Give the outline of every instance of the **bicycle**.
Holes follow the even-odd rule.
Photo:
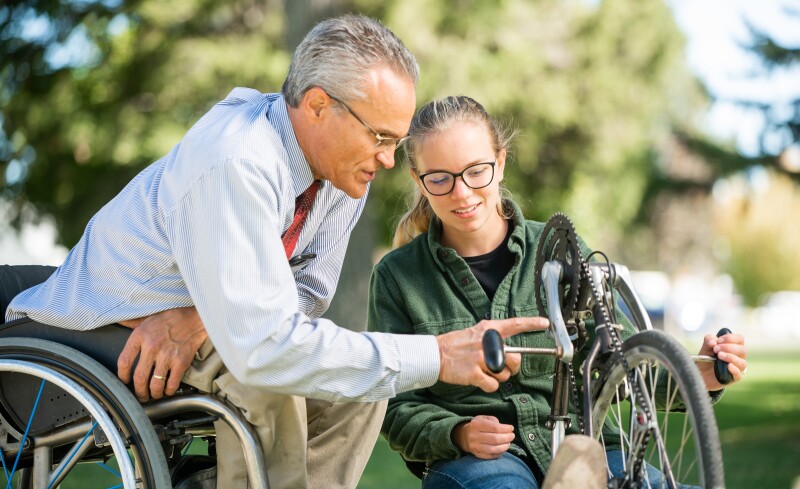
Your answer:
[[[505,353],[515,353],[554,356],[553,397],[546,426],[552,431],[552,454],[556,453],[575,417],[580,432],[599,440],[607,452],[608,488],[628,489],[656,487],[677,488],[686,485],[708,488],[724,488],[724,474],[718,431],[709,394],[693,361],[715,362],[715,374],[722,385],[733,380],[726,363],[713,357],[691,356],[676,340],[664,333],[653,329],[646,311],[633,288],[628,269],[623,265],[611,263],[603,253],[596,252],[584,259],[574,228],[567,216],[557,213],[545,225],[536,255],[536,303],[539,311],[546,311],[551,323],[549,331],[555,339],[555,348],[506,347],[497,331],[489,330],[484,334],[483,343],[486,366],[495,373],[505,367]],[[615,289],[630,311],[635,332],[626,340],[618,317]],[[604,262],[590,261],[594,255],[605,257]],[[574,364],[579,364],[580,384],[575,374]],[[586,327],[589,319],[594,321],[594,329]],[[717,336],[731,332],[723,328]],[[680,417],[677,424],[670,420]]]

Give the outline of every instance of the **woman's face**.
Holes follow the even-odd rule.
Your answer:
[[[505,237],[506,228],[504,220],[497,211],[500,199],[499,184],[502,179],[506,155],[504,150],[499,154],[494,153],[489,130],[484,124],[472,122],[457,123],[447,130],[429,136],[423,140],[417,151],[417,173],[414,177],[422,193],[429,201],[433,210],[443,224],[442,244],[456,249],[475,246],[476,241],[495,243]],[[493,178],[486,187],[475,189],[465,184],[463,177],[457,177],[451,192],[445,195],[433,195],[423,184],[419,176],[432,172],[443,171],[458,174],[472,165],[495,161]],[[481,167],[467,169],[467,181],[480,184],[482,176],[472,170],[480,171]],[[426,185],[435,193],[443,192],[434,188],[440,180],[435,180],[425,177]],[[485,171],[492,172],[486,166]]]

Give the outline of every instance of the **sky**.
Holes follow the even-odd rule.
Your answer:
[[[764,70],[757,58],[743,47],[750,39],[747,23],[771,36],[784,46],[800,47],[800,2],[787,0],[668,0],[679,26],[687,36],[686,57],[690,67],[705,84],[711,95],[717,100],[706,115],[705,128],[710,134],[725,140],[735,140],[738,149],[744,154],[753,155],[759,151],[759,136],[764,123],[760,111],[744,109],[731,101],[744,99],[781,104],[800,97],[800,66],[764,76]],[[790,5],[795,13],[790,15],[786,10]],[[762,76],[753,76],[756,72]]]
[[[793,70],[764,76],[757,59],[741,46],[750,40],[746,22],[766,32],[785,45],[800,47],[800,3],[796,0],[667,0],[673,11],[676,21],[687,37],[686,57],[690,67],[704,83],[715,100],[705,118],[704,128],[709,134],[724,140],[734,141],[740,152],[752,155],[759,151],[759,136],[764,119],[759,111],[743,109],[731,100],[746,99],[779,104],[800,97],[800,65]],[[68,250],[53,245],[55,234],[53,227],[45,222],[42,226],[25,228],[17,237],[5,223],[0,223],[0,256],[8,264],[61,264]],[[784,9],[792,3],[797,14],[791,17]]]

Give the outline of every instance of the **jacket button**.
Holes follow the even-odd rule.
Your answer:
[[[523,404],[528,402],[528,399],[525,397],[521,397],[520,400],[521,404],[522,402]]]
[[[506,382],[505,384],[505,388],[509,390],[511,390],[513,388],[513,384],[510,382]]]
[[[469,284],[470,280],[468,277],[465,277],[461,279],[461,282],[464,287],[465,286]]]
[[[448,255],[447,251],[443,250],[439,250],[438,253],[438,255],[440,259],[444,259],[448,257]]]
[[[535,441],[535,434],[531,433],[529,433],[528,436],[527,436],[530,441]]]
[[[491,312],[487,311],[484,315],[484,318],[488,320],[489,319],[491,319]]]

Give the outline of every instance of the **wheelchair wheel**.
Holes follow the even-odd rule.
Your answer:
[[[659,331],[644,331],[633,336],[623,343],[623,356],[609,361],[596,382],[597,388],[592,413],[593,431],[606,448],[610,482],[609,487],[630,488],[678,488],[685,487],[724,488],[723,465],[718,431],[709,396],[697,368],[686,350],[672,338]]]
[[[162,447],[151,423],[141,406],[128,389],[107,369],[89,357],[61,344],[30,338],[0,338],[0,444],[5,480],[11,479],[16,487],[63,487],[99,488],[122,487],[126,489],[170,487],[170,479]]]

